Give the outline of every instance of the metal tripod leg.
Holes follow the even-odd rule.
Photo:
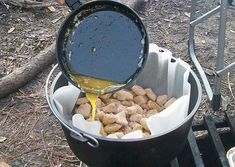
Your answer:
[[[216,72],[224,68],[224,55],[225,41],[226,23],[227,10],[228,6],[228,1],[226,0],[221,0],[220,17],[219,29],[218,44],[217,56],[216,67]],[[212,104],[213,110],[218,110],[220,106],[221,100],[221,76],[217,75],[215,77],[215,81],[214,85],[215,85],[213,98],[212,99]]]
[[[205,87],[206,92],[208,96],[209,100],[212,104],[212,106],[213,110],[217,110],[220,108],[221,98],[221,76],[230,70],[235,67],[235,62],[230,64],[226,67],[224,67],[224,58],[225,36],[226,24],[227,10],[230,9],[235,9],[230,3],[229,5],[229,0],[221,0],[221,4],[215,8],[203,15],[197,18],[195,17],[197,2],[197,0],[192,0],[191,10],[190,23],[189,33],[188,50],[190,56],[198,72]],[[220,11],[219,35],[218,38],[218,48],[216,60],[216,73],[214,87],[214,94],[206,76],[197,58],[195,51],[194,34],[195,26],[205,20],[212,16]]]
[[[188,48],[188,52],[191,58],[191,59],[195,66],[200,76],[206,91],[206,92],[210,102],[211,100],[212,102],[213,94],[212,90],[205,73],[204,72],[199,62],[195,53],[195,49],[194,36],[195,26],[203,21],[207,19],[213,15],[219,12],[220,8],[220,6],[217,7],[208,12],[200,17],[196,18],[195,13],[196,15],[196,12],[197,0],[192,0],[191,9],[190,21],[189,34]]]

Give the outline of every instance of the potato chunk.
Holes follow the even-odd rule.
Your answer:
[[[78,98],[76,102],[76,105],[80,105],[83,104],[88,103],[88,99],[85,97],[80,97],[82,98]]]
[[[106,94],[101,95],[98,97],[102,100],[106,100],[111,98],[110,97],[112,96],[112,93],[108,93]]]
[[[153,91],[151,88],[146,88],[145,90],[147,97],[153,101],[155,101],[157,97],[157,96]]]
[[[176,101],[176,98],[173,97],[167,101],[164,105],[165,109],[166,108]]]
[[[129,125],[132,129],[132,130],[136,129],[134,130],[142,130],[142,125],[138,124],[140,123],[134,122],[130,122]]]
[[[162,106],[167,102],[168,98],[168,96],[166,95],[160,95],[162,96],[158,96],[156,102],[161,106]]]
[[[101,108],[100,110],[101,110],[106,113],[117,113],[117,108],[115,104],[113,103],[112,103],[108,104],[108,105]]]
[[[124,133],[125,134],[129,133],[133,130],[132,129],[131,127],[127,125],[126,127],[125,125],[123,129]]]
[[[147,118],[159,112],[157,109],[153,109],[151,110],[150,110],[146,112],[146,116]]]
[[[149,106],[147,105],[149,104],[144,103],[146,104],[142,104],[141,107],[143,109],[150,110]]]
[[[109,134],[112,133],[117,132],[120,128],[121,130],[122,125],[115,123],[113,124],[109,124],[104,127],[105,132]]]
[[[120,131],[114,133],[118,138],[122,138],[120,137],[124,136],[124,132]]]
[[[103,126],[101,126],[100,133],[102,136],[107,136],[107,133],[105,131]]]
[[[140,130],[144,129],[143,128],[142,125],[138,124],[137,124],[133,127],[133,131]]]
[[[98,108],[97,110],[97,114],[96,112],[95,118],[96,120],[100,120],[100,121],[104,118],[102,117],[106,114],[104,112],[99,110]]]
[[[161,107],[155,102],[151,100],[149,100],[148,103],[147,103],[150,109],[154,109],[158,110],[159,113],[161,111]]]
[[[82,103],[79,107],[75,108],[75,113],[77,114],[79,114],[84,115],[82,116],[86,119],[90,117],[91,113],[91,105],[87,103],[83,104]]]
[[[136,114],[138,113],[131,115],[130,117],[130,121],[135,122],[140,122],[140,121],[144,116],[140,114]]]
[[[145,90],[140,86],[139,85],[135,85],[130,89],[137,95],[141,95],[142,96],[146,94]]]
[[[142,96],[138,95],[139,96],[134,97],[134,101],[136,104],[141,105],[147,103],[147,99],[148,100],[146,96]]]
[[[116,120],[116,119],[115,115],[111,114],[105,114],[103,117],[102,122],[105,126],[106,125],[114,123]]]
[[[127,120],[125,111],[121,111],[123,112],[119,112],[119,113],[115,115],[116,119],[116,123],[120,124],[126,126],[124,125],[128,125],[128,121]]]
[[[147,121],[146,118],[142,118],[140,121],[140,123],[143,127],[145,130],[150,131],[147,125]]]
[[[132,101],[122,101],[121,103],[122,105],[130,107],[130,106],[134,105],[134,102]]]
[[[97,98],[96,105],[97,108],[101,108],[102,104],[102,102],[100,98]]]
[[[133,95],[128,91],[125,90],[121,90],[119,91],[115,93],[114,93],[113,97],[121,101],[128,100],[133,100]]]
[[[106,99],[102,101],[107,105],[112,103],[116,104],[120,104],[121,102],[119,100],[110,98],[111,99]]]
[[[127,107],[126,110],[126,114],[131,115],[137,113],[141,113],[139,114],[143,113],[143,109],[138,105],[134,105],[130,107]]]

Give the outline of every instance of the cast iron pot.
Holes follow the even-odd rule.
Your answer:
[[[118,139],[112,139],[95,136],[89,134],[85,132],[75,128],[71,125],[71,121],[65,119],[58,111],[52,99],[52,94],[60,87],[68,85],[67,79],[63,76],[61,72],[58,74],[52,83],[49,94],[47,92],[47,100],[51,110],[60,122],[62,126],[65,136],[71,149],[78,158],[89,166],[92,167],[158,167],[163,166],[167,164],[176,157],[176,156],[183,148],[187,140],[187,136],[192,124],[193,117],[197,111],[200,103],[201,97],[201,86],[199,81],[197,77],[193,71],[190,71],[188,80],[191,85],[190,105],[189,106],[188,115],[182,123],[176,127],[160,135],[149,136],[149,137],[138,139]],[[53,74],[54,68],[49,75],[46,86],[46,90],[48,89],[48,85],[50,77]],[[173,63],[176,59],[172,58]]]
[[[70,74],[77,74],[99,79],[110,81],[120,84],[122,86],[111,89],[104,92],[98,92],[98,94],[102,94],[117,90],[127,86],[138,76],[146,63],[149,48],[148,35],[145,27],[139,16],[130,8],[118,2],[106,0],[90,2],[82,5],[79,0],[65,0],[69,7],[70,6],[73,11],[66,19],[62,25],[57,36],[56,49],[56,55],[58,64],[65,77],[74,85],[78,87],[79,86]],[[91,90],[86,90],[87,92]]]

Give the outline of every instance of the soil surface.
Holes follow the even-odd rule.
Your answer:
[[[68,167],[79,166],[79,161],[70,150],[60,125],[58,121],[50,110],[47,104],[45,94],[45,84],[47,76],[54,65],[51,65],[26,85],[14,93],[4,98],[0,99],[0,160],[7,163],[12,166],[33,166]],[[21,66],[54,41],[60,26],[70,11],[67,6],[53,5],[56,10],[50,10],[47,8],[26,9],[15,6],[0,4],[0,78],[10,73],[17,68]],[[168,0],[152,0],[142,4],[143,5],[137,11],[140,16],[146,25],[151,42],[170,50],[174,57],[180,58],[190,64],[194,70],[194,68],[187,51],[188,30],[189,26],[190,6],[190,1]],[[208,77],[213,88],[215,67],[217,48],[217,39],[219,16],[218,14],[197,26],[195,39],[196,47],[196,52],[201,64],[207,71]],[[195,117],[195,122],[202,119],[204,114],[210,114],[214,117],[219,118],[223,118],[223,112],[228,106],[235,114],[235,100],[232,95],[232,91],[235,95],[235,74],[233,69],[229,76],[225,75],[222,81],[222,95],[225,100],[224,107],[217,112],[213,112],[210,107],[207,96],[204,90],[200,107]],[[228,12],[226,36],[225,61],[225,65],[235,61],[235,13]],[[213,0],[204,1],[200,1],[197,10],[197,15],[204,13],[216,6],[218,2]],[[231,90],[229,89],[230,84]]]

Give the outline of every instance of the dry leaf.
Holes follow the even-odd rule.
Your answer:
[[[173,22],[173,20],[169,19],[163,19],[164,21],[169,22]]]
[[[8,32],[9,33],[13,32],[15,29],[15,27],[13,27],[9,29]]]
[[[59,17],[51,21],[53,24],[59,21],[62,17],[62,16]]]
[[[235,31],[234,30],[230,30],[230,32],[235,33]]]
[[[56,10],[53,6],[49,6],[48,8],[51,12],[55,12]]]
[[[226,97],[221,96],[222,102],[221,107],[222,111],[226,111],[228,108],[229,103],[230,105],[231,100],[229,96],[224,96]]]
[[[20,17],[20,20],[24,22],[27,22],[27,18],[25,17]]]
[[[63,4],[65,3],[65,0],[56,0],[58,3]]]
[[[11,166],[4,162],[0,162],[0,167],[11,167]]]
[[[204,73],[210,76],[214,76],[215,74],[216,73],[212,70],[204,67],[202,67],[204,72],[206,72]]]
[[[0,143],[5,142],[3,141],[7,140],[7,138],[2,136],[0,138]]]
[[[20,47],[15,50],[18,52],[24,47],[25,43],[22,43]]]
[[[63,165],[61,164],[57,164],[59,165],[55,165],[54,167],[61,167]]]
[[[190,17],[190,13],[186,12],[184,14],[188,17]]]

